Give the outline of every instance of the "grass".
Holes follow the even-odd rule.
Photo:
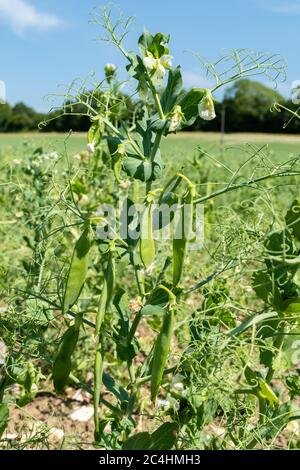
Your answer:
[[[83,133],[73,133],[72,135],[51,133],[20,133],[16,134],[0,134],[0,153],[1,163],[8,161],[10,154],[17,158],[23,154],[24,149],[42,146],[45,151],[53,151],[64,152],[65,148],[72,155],[86,149],[86,135]],[[299,153],[300,147],[300,137],[296,136],[263,134],[245,134],[230,134],[225,136],[223,158],[226,160],[234,157],[238,164],[243,160],[241,147],[247,142],[254,146],[261,147],[266,146],[270,152],[274,153],[279,161],[291,154],[295,156]],[[199,146],[203,147],[207,151],[213,153],[219,152],[221,146],[219,133],[182,133],[163,140],[162,146],[162,150],[167,158],[172,164],[181,165],[185,163],[187,155],[192,156],[195,149]],[[174,140],[176,140],[176,157],[173,155],[174,147]]]

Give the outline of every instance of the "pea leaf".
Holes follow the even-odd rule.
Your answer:
[[[176,442],[177,438],[178,430],[178,425],[175,423],[164,423],[155,431],[151,434],[146,432],[138,433],[130,437],[124,442],[123,446],[123,450],[171,450]]]
[[[86,277],[88,269],[89,259],[88,255],[90,250],[91,243],[90,238],[90,228],[86,227],[83,232],[81,236],[76,243],[73,253],[71,263],[68,274],[64,296],[63,303],[63,311],[66,312],[74,305],[78,298],[80,294],[84,284]]]
[[[163,289],[159,288],[155,288],[151,293],[147,301],[147,305],[158,306],[165,308],[169,301],[169,296],[167,292]]]
[[[129,324],[130,311],[128,307],[128,298],[127,294],[123,289],[119,289],[115,296],[114,300],[114,304],[118,313],[119,317],[118,330],[118,334],[113,336],[116,343],[116,348],[118,357],[123,361],[128,361],[133,359],[137,354],[139,350],[139,346],[135,338],[133,340],[131,343],[128,342]]]
[[[155,450],[168,450],[172,449],[176,441],[178,432],[178,427],[177,423],[164,423],[151,435],[150,448],[148,449]]]
[[[119,400],[122,402],[124,401],[128,401],[129,400],[129,396],[127,392],[124,388],[117,384],[117,383],[113,377],[112,377],[108,374],[104,372],[102,380],[104,385],[107,389],[109,391]]]
[[[149,31],[145,31],[140,37],[138,41],[138,45],[142,53],[145,53],[151,46],[153,42],[153,36]]]
[[[123,168],[127,175],[144,182],[149,181],[154,181],[162,176],[163,168],[163,164],[160,153],[160,150],[158,150],[152,162],[148,160],[143,161],[137,156],[125,157],[123,160]]]
[[[149,449],[150,435],[148,432],[142,432],[134,435],[128,438],[123,444],[122,449],[125,450],[145,450]]]
[[[162,317],[163,316],[165,312],[164,308],[160,307],[159,305],[155,305],[147,304],[141,310],[142,317],[143,316],[149,316],[153,317],[154,316],[158,316]]]
[[[205,89],[201,88],[193,88],[187,93],[183,97],[179,103],[184,114],[185,118],[185,125],[188,126],[194,123],[198,115],[198,106],[200,102],[204,95]]]
[[[182,91],[182,87],[183,83],[182,80],[181,67],[179,66],[174,69],[175,70],[170,70],[168,76],[168,80],[167,85],[165,89],[161,98],[161,103],[164,113],[166,114],[171,112],[176,104],[179,97]]]

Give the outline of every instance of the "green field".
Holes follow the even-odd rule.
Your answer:
[[[48,133],[35,133],[24,134],[20,133],[18,134],[0,134],[0,157],[2,163],[22,155],[26,149],[32,150],[41,146],[44,151],[57,151],[63,153],[67,152],[71,156],[86,149],[86,135],[83,133],[75,133],[71,135]],[[222,160],[229,162],[233,156],[237,163],[243,162],[245,152],[252,147],[255,149],[262,148],[274,155],[275,159],[278,161],[291,155],[296,156],[300,150],[300,137],[296,136],[263,134],[230,134],[225,136],[223,147],[223,153]],[[181,165],[185,162],[187,157],[193,156],[194,152],[199,146],[211,153],[220,155],[220,134],[216,133],[181,133],[164,139],[162,143],[162,149],[165,153],[165,157],[172,162],[172,166],[177,164]],[[174,140],[175,142],[176,154],[174,156]]]
[[[181,133],[163,139],[161,150],[165,166],[162,180],[154,180],[150,193],[157,195],[176,172],[183,173],[195,186],[196,197],[204,209],[204,243],[197,251],[186,251],[180,288],[191,289],[190,296],[183,294],[177,307],[170,367],[180,361],[179,373],[164,383],[159,397],[185,404],[186,397],[198,397],[200,402],[185,415],[190,431],[184,437],[182,449],[232,449],[232,428],[235,434],[235,449],[255,446],[251,426],[257,403],[247,395],[237,401],[231,392],[246,381],[242,378],[246,360],[256,370],[261,369],[260,349],[271,348],[268,337],[261,344],[261,338],[255,340],[256,324],[248,328],[247,322],[261,315],[269,315],[273,306],[268,304],[268,297],[255,291],[254,274],[265,275],[265,242],[279,236],[280,250],[275,245],[275,254],[281,255],[283,229],[286,225],[286,214],[299,194],[299,169],[300,138],[296,136],[242,134],[226,135],[222,144],[218,133]],[[23,440],[0,440],[0,448],[57,448],[57,443],[50,443],[50,429],[54,427],[66,431],[62,449],[91,448],[93,440],[93,422],[74,424],[69,414],[79,406],[73,398],[80,389],[77,380],[90,384],[94,361],[94,334],[92,328],[104,279],[105,255],[96,237],[93,243],[87,279],[78,303],[78,309],[84,311],[86,323],[71,361],[76,381],[70,382],[60,398],[53,392],[52,365],[61,336],[71,319],[63,317],[60,304],[75,241],[79,236],[82,213],[97,215],[100,203],[116,204],[116,199],[125,196],[142,202],[145,197],[145,182],[130,180],[122,170],[122,183],[116,184],[106,147],[88,156],[85,134],[44,134],[0,134],[0,225],[1,250],[0,257],[0,346],[5,347],[15,359],[21,372],[16,377],[17,388],[7,387],[6,396],[11,404],[8,435],[19,435]],[[156,241],[156,257],[152,273],[139,268],[146,291],[145,302],[153,285],[163,271],[166,285],[172,285],[172,266],[167,262],[172,256],[172,245],[168,240]],[[273,434],[265,438],[263,423],[257,424],[258,448],[300,448],[299,435],[288,429],[279,435],[275,411],[270,407],[268,418]],[[139,393],[147,398],[136,413],[142,426],[130,423],[131,434],[136,429],[153,430],[162,422],[168,422],[173,412],[155,407],[148,399],[150,387],[146,384]],[[116,292],[125,289],[128,294],[128,307],[140,306],[141,299],[130,257],[117,258],[116,277]],[[160,324],[159,316],[144,316],[137,331],[138,345],[142,353],[135,358],[138,366],[142,356],[149,355]],[[113,351],[115,338],[109,336],[105,369],[127,393],[127,365]],[[293,368],[282,365],[283,357],[278,357],[274,389],[282,402],[277,410],[287,413],[286,397],[287,393],[286,377],[298,379]],[[295,296],[295,288],[300,290],[298,273],[283,264],[281,270],[291,270],[297,284],[288,284],[288,295]],[[289,348],[289,334],[300,336],[292,316],[286,320],[288,332],[285,344]],[[109,333],[119,325],[114,308],[106,322]],[[23,376],[30,368],[35,388],[29,390]],[[114,395],[118,390],[113,387],[105,390],[105,397],[116,402]],[[181,379],[185,388],[182,402],[175,380]],[[119,437],[119,413],[112,422]],[[92,398],[84,391],[84,402],[91,407]],[[290,400],[291,405],[299,412],[299,402]],[[269,400],[278,400],[268,387]],[[109,406],[102,416],[111,419]],[[273,292],[267,275],[268,296]],[[186,195],[183,183],[177,193]],[[59,158],[51,158],[50,152],[58,152]],[[228,332],[239,331],[230,340]],[[293,242],[299,250],[300,237]],[[131,322],[136,313],[128,312]],[[239,423],[232,427],[232,417]],[[246,322],[245,331],[238,328]],[[298,250],[289,256],[298,256]]]

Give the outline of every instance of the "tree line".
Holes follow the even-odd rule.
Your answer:
[[[221,102],[217,102],[215,106],[217,118],[211,121],[204,121],[199,118],[188,130],[193,131],[219,131],[223,122],[226,132],[257,132],[276,133],[281,132],[285,124],[289,122],[286,132],[291,133],[300,133],[300,120],[291,118],[291,114],[287,111],[283,110],[279,112],[272,110],[272,105],[277,102],[290,109],[295,107],[290,100],[286,100],[279,92],[255,81],[245,79],[236,82],[233,86],[227,89]],[[37,131],[40,122],[48,121],[47,126],[43,127],[41,131],[54,132],[83,131],[87,131],[90,125],[90,119],[84,116],[70,115],[57,116],[61,114],[58,110],[47,114],[40,113],[21,102],[13,106],[6,104],[0,105],[0,132],[10,132]],[[140,104],[125,96],[126,100],[126,110],[123,114],[122,119],[131,120],[135,108]],[[75,110],[82,111],[79,104]]]

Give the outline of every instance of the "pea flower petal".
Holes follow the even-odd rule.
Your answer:
[[[206,90],[204,95],[198,106],[199,117],[205,120],[213,120],[216,116],[215,111],[214,104],[211,92],[210,90]]]

